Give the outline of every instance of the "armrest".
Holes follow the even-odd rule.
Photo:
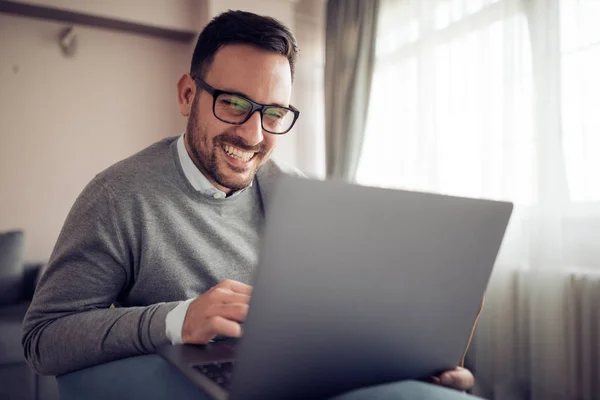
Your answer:
[[[23,301],[30,301],[33,297],[33,296],[41,270],[44,264],[40,262],[27,262],[24,266],[22,288],[22,297],[21,295]]]

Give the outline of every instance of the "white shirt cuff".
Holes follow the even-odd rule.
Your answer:
[[[183,344],[182,333],[183,325],[189,304],[196,299],[192,298],[181,302],[167,314],[166,319],[166,334],[172,345]]]

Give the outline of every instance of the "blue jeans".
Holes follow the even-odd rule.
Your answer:
[[[146,355],[115,361],[57,377],[62,400],[74,400],[85,399],[89,400],[112,399],[139,399],[148,400],[171,399],[185,400],[190,399],[200,400],[205,399],[202,393],[171,365],[159,356],[155,355]],[[416,381],[405,381],[360,389],[335,397],[333,400],[473,400],[478,398],[452,390]]]

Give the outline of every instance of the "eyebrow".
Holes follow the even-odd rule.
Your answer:
[[[253,101],[256,103],[267,106],[274,106],[288,109],[291,106],[287,105],[283,105],[279,103],[276,103],[264,104],[256,101],[246,94],[242,92],[237,91],[233,91],[225,89],[218,89],[218,90],[243,97]]]

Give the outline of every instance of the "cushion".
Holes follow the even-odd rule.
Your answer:
[[[12,231],[10,232],[0,233],[0,305],[9,304],[13,304],[19,302],[22,296],[24,267],[23,261],[24,251],[24,233],[21,231]]]
[[[31,400],[36,399],[36,377],[25,363],[5,365],[0,365],[0,399],[8,399]]]
[[[4,306],[0,307],[0,366],[10,364],[25,362],[23,350],[21,343],[22,332],[21,325],[28,308],[29,302],[14,305]],[[4,398],[0,395],[0,399]],[[0,375],[0,381],[2,380]]]

